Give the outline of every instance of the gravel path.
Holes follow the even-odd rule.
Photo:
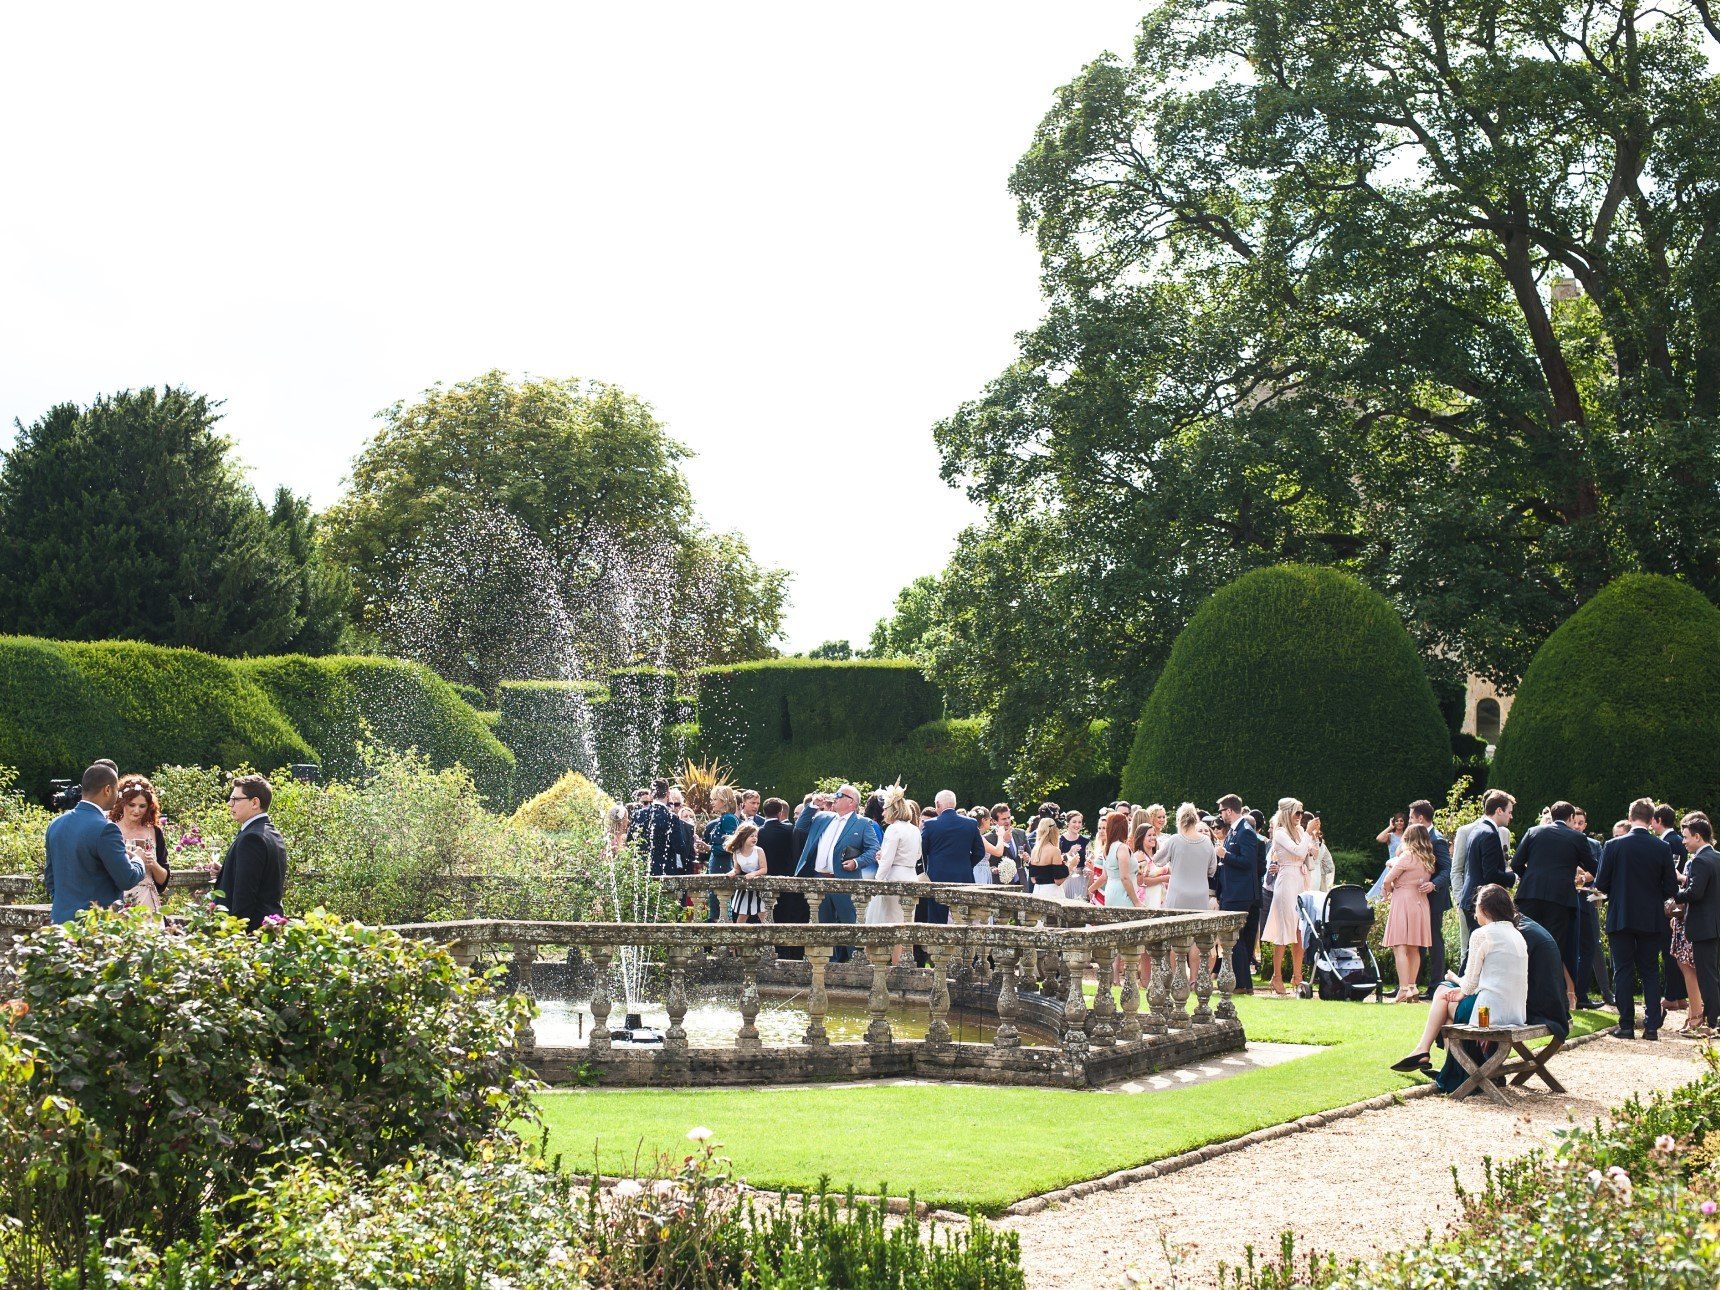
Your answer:
[[[1246,1246],[1274,1253],[1283,1229],[1294,1229],[1299,1243],[1353,1258],[1420,1240],[1427,1226],[1440,1231],[1458,1215],[1450,1167],[1456,1164],[1466,1186],[1479,1185],[1483,1155],[1502,1160],[1546,1143],[1572,1118],[1588,1123],[1635,1092],[1672,1087],[1695,1078],[1704,1069],[1690,1041],[1628,1042],[1606,1037],[1573,1049],[1551,1063],[1553,1072],[1570,1091],[1561,1097],[1540,1091],[1505,1109],[1479,1095],[1454,1104],[1439,1096],[1427,1097],[1258,1145],[1177,1172],[1000,1223],[1019,1234],[1030,1288],[1120,1286],[1130,1271],[1143,1286],[1186,1288],[1216,1285],[1218,1263],[1239,1264]],[[1405,1218],[1405,1185],[1418,1196],[1413,1220]],[[1173,1244],[1174,1267],[1161,1245],[1161,1237]],[[1139,1113],[1151,1114],[1149,1098]]]

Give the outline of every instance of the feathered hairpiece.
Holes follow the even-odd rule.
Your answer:
[[[906,818],[902,811],[902,807],[906,800],[906,790],[899,778],[895,782],[880,789],[884,814],[888,817],[894,813]]]

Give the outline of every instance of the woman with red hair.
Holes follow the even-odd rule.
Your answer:
[[[129,855],[143,865],[144,877],[137,885],[123,894],[126,908],[144,906],[158,913],[170,876],[166,838],[162,827],[158,800],[150,780],[134,773],[119,780],[117,796],[108,816],[117,824]]]
[[[1128,837],[1129,817],[1124,811],[1112,811],[1104,818],[1101,834],[1101,861],[1106,880],[1103,892],[1103,903],[1106,908],[1136,908],[1136,872]]]

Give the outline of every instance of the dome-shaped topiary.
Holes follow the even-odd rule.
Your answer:
[[[1289,565],[1253,571],[1216,592],[1184,627],[1146,704],[1120,788],[1130,802],[1194,802],[1211,812],[1219,795],[1234,791],[1270,817],[1280,797],[1293,796],[1320,813],[1329,847],[1369,846],[1389,816],[1419,796],[1440,801],[1453,776],[1449,736],[1415,646],[1397,614],[1383,597],[1336,569]]]
[[[1641,796],[1711,811],[1720,805],[1720,610],[1699,591],[1670,577],[1636,574],[1617,578],[1554,632],[1534,656],[1516,696],[1499,743],[1490,782],[1515,794],[1523,807],[1534,809],[1561,798],[1585,807],[1595,828],[1623,816],[1630,801]]]

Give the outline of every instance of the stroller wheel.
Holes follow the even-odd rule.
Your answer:
[[[1304,981],[1299,988],[1297,992],[1298,997],[1302,999],[1312,999],[1314,995],[1313,987],[1311,982]]]

